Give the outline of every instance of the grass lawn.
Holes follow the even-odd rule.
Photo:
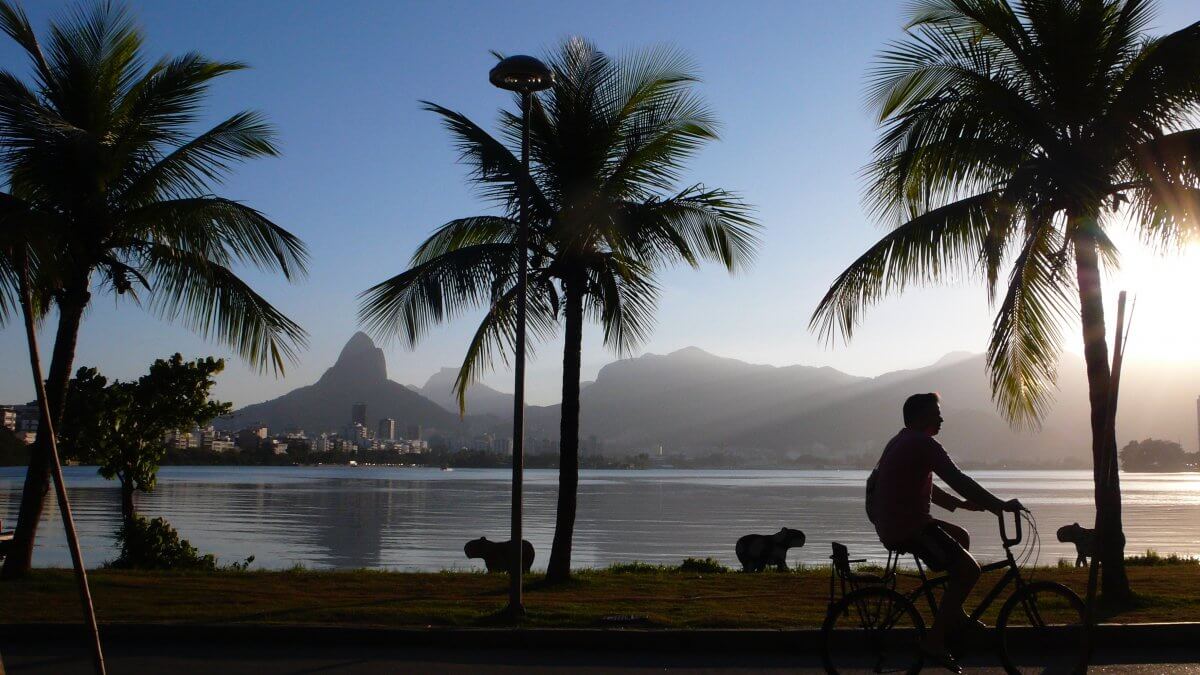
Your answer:
[[[325,624],[402,627],[491,625],[490,614],[504,607],[508,576],[477,573],[405,573],[362,571],[267,571],[190,573],[95,570],[89,577],[100,622],[174,622],[265,624]],[[825,615],[829,570],[819,568],[783,573],[700,573],[636,565],[578,572],[576,580],[565,586],[545,588],[536,574],[529,578],[526,593],[529,626],[596,627],[623,625],[669,628],[777,628],[818,626]],[[1116,622],[1200,621],[1200,565],[1130,566],[1131,581],[1139,597],[1134,608],[1104,617]],[[78,622],[79,608],[71,570],[39,569],[25,580],[0,582],[0,625],[27,622]],[[1046,568],[1037,570],[1034,577],[1062,582],[1083,594],[1087,570]],[[989,587],[994,575],[986,575],[980,587]]]

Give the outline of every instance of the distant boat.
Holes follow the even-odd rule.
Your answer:
[[[358,466],[358,465],[357,461],[353,460],[349,460],[348,465],[354,467]]]
[[[453,471],[455,470],[451,467],[447,465],[443,465],[441,468],[441,471]]]

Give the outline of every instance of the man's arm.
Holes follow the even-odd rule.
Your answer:
[[[968,501],[990,512],[999,514],[1005,510],[1005,502],[980,485],[973,479],[962,472],[946,453],[940,445],[935,442],[935,449],[934,472],[952,489],[958,493]]]
[[[942,508],[952,512],[958,508],[966,505],[967,503],[941,489],[936,483],[932,487],[931,499],[932,503]]]

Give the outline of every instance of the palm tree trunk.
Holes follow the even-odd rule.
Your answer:
[[[40,430],[59,426],[70,379],[81,321],[89,297],[86,278],[82,284],[65,292],[58,304],[59,318],[51,362],[46,384],[47,409],[55,422],[51,425],[39,414],[39,432],[33,445],[24,484],[17,526],[0,576],[7,579],[24,576],[31,568],[36,532],[41,519],[50,485],[51,462],[50,437]]]
[[[580,380],[583,318],[583,280],[577,280],[565,284],[565,342],[563,364],[562,397],[560,427],[560,455],[558,500],[555,533],[546,578],[551,583],[569,580],[574,523],[576,518],[579,456]]]
[[[1123,534],[1119,474],[1116,470],[1117,454],[1115,436],[1108,433],[1111,375],[1108,353],[1101,281],[1095,240],[1086,225],[1079,229],[1073,240],[1076,258],[1085,362],[1088,376],[1095,496],[1101,567],[1103,574],[1101,586],[1103,595],[1114,600],[1129,598],[1131,592],[1124,562],[1125,538]]]

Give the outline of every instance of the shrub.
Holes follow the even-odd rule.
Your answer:
[[[186,540],[180,538],[178,532],[163,518],[148,519],[140,515],[123,524],[116,534],[121,549],[118,558],[106,564],[107,567],[119,569],[151,569],[160,570],[173,569],[211,571],[216,569],[216,558],[211,554],[202,555]],[[252,558],[243,563],[242,570],[251,562]]]
[[[687,557],[678,568],[683,572],[706,573],[718,574],[728,572],[729,568],[713,558],[707,557],[702,559],[691,557]]]
[[[1164,566],[1187,565],[1200,565],[1200,559],[1192,557],[1186,557],[1173,553],[1166,556],[1163,556],[1153,549],[1148,549],[1144,556],[1130,556],[1126,558],[1126,564],[1130,566]]]

